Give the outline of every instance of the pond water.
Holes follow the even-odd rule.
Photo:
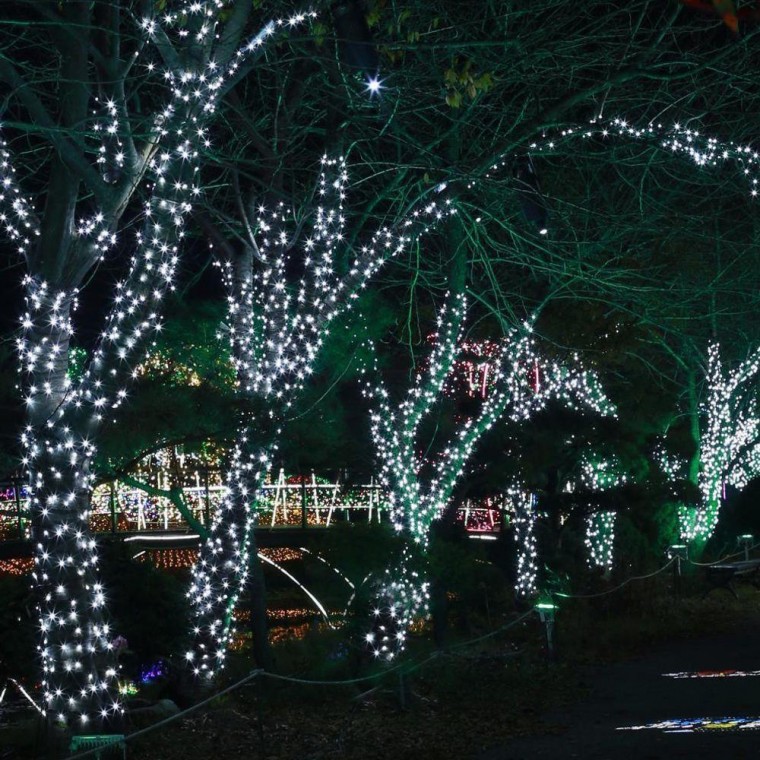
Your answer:
[[[12,685],[8,684],[7,689],[0,705],[0,728],[22,721],[35,718],[38,714],[26,698]],[[1,753],[0,757],[4,757]]]

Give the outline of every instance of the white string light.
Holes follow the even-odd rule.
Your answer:
[[[234,612],[247,583],[256,515],[256,496],[271,465],[271,455],[276,446],[281,424],[309,377],[334,319],[352,307],[361,290],[381,266],[454,212],[449,200],[425,203],[396,225],[382,227],[356,248],[347,249],[344,206],[349,178],[345,158],[324,157],[315,196],[319,203],[299,236],[299,226],[283,202],[270,209],[258,207],[256,242],[260,264],[255,272],[238,261],[224,260],[220,264],[227,289],[229,340],[240,392],[249,399],[260,399],[267,410],[262,418],[247,417],[240,426],[226,479],[227,491],[211,525],[209,538],[203,542],[188,594],[194,610],[193,647],[186,655],[196,675],[211,678],[223,667],[227,649],[235,634]],[[296,256],[304,263],[304,275],[295,283],[288,278],[288,263]],[[335,263],[345,257],[353,260],[345,274],[337,273]]]
[[[523,599],[534,598],[538,593],[538,550],[535,530],[538,516],[536,495],[523,491],[518,491],[512,495],[514,507],[514,539],[517,546],[517,555],[515,589],[516,596]]]
[[[161,72],[172,99],[154,122],[160,148],[150,165],[151,191],[128,276],[120,285],[94,358],[81,381],[73,385],[61,372],[72,331],[71,317],[78,295],[76,287],[59,287],[31,273],[24,281],[27,306],[19,342],[25,400],[33,421],[24,431],[25,465],[31,474],[32,508],[41,525],[35,576],[39,589],[50,589],[40,607],[46,707],[64,722],[74,715],[84,724],[96,714],[88,704],[100,704],[113,679],[113,669],[96,661],[111,650],[109,626],[100,620],[106,594],[97,579],[98,549],[88,531],[86,497],[93,483],[89,465],[95,452],[95,435],[107,412],[123,404],[133,370],[128,363],[161,327],[160,312],[164,292],[172,286],[184,224],[199,192],[196,161],[199,147],[210,147],[206,127],[223,86],[237,75],[248,56],[261,50],[278,29],[292,29],[315,15],[310,12],[271,21],[224,65],[210,57]],[[322,257],[309,264],[308,284],[293,298],[284,283],[284,255],[275,254],[273,265],[229,306],[250,313],[250,327],[232,339],[239,375],[248,392],[282,400],[288,406],[313,366],[326,326],[387,258],[413,238],[394,229],[380,231],[347,278],[336,280],[326,254],[340,237],[332,232],[343,223],[341,216],[324,218],[315,228]],[[240,502],[246,504],[268,461],[267,450],[251,439],[247,426],[239,436],[233,460],[228,516],[223,509],[207,551],[222,564],[207,569],[221,580],[195,586],[216,637],[225,643],[225,626],[210,609],[229,608],[247,568],[245,542],[254,522],[249,515],[238,524]],[[715,165],[732,158],[750,178],[752,196],[756,195],[758,155],[749,148],[719,142],[677,125],[670,131],[654,126],[638,131],[618,119],[612,124],[620,135],[658,138],[663,148],[689,156],[698,166]],[[217,39],[224,2],[183,3],[179,11],[141,20],[143,33],[160,45],[162,36],[191,46]],[[19,191],[5,142],[0,153],[0,221],[22,257],[28,254],[40,229],[31,202]],[[96,162],[109,178],[124,167],[118,105],[105,101],[106,118],[97,122],[93,131],[104,135]],[[97,259],[116,243],[116,233],[107,214],[99,212],[82,217],[76,228],[78,244],[90,246]],[[442,494],[470,453],[465,444],[460,457],[451,457],[450,471],[442,472],[438,488]],[[260,217],[260,228],[285,221],[282,209]],[[298,310],[307,291],[319,299],[310,310]],[[608,130],[594,123],[582,136],[607,136]],[[285,250],[281,239],[271,239],[262,249]],[[432,215],[438,218],[454,211],[434,208]],[[106,712],[120,710],[120,704],[107,702]],[[552,149],[551,141],[531,149]],[[148,72],[160,67],[149,61]]]
[[[703,408],[706,426],[700,445],[701,468],[698,481],[703,502],[697,510],[683,508],[681,516],[681,529],[683,537],[689,540],[706,540],[713,532],[718,520],[721,503],[725,496],[724,490],[726,483],[743,489],[751,479],[760,475],[760,418],[758,410],[756,383],[760,370],[760,348],[732,369],[724,370],[721,361],[719,344],[713,343],[708,347],[707,400]]]
[[[585,544],[588,551],[587,562],[590,568],[600,568],[607,572],[612,569],[614,558],[614,543],[617,512],[612,510],[595,511],[586,517],[586,531]],[[621,464],[617,457],[603,458],[586,454],[582,459],[580,481],[583,487],[594,492],[603,492],[619,487],[627,481],[627,475],[622,471]]]
[[[656,147],[667,153],[687,158],[699,168],[718,168],[727,164],[733,164],[739,174],[749,185],[749,194],[753,199],[758,197],[759,187],[760,153],[751,146],[723,140],[703,134],[700,130],[687,127],[677,122],[669,126],[659,122],[637,127],[628,120],[620,117],[609,120],[600,117],[591,119],[588,123],[562,129],[553,134],[544,133],[540,140],[531,141],[527,147],[532,152],[551,154],[577,140],[609,142],[616,138],[623,138],[643,143],[650,142]],[[513,159],[511,155],[504,157],[492,166],[492,170],[501,170],[509,167]]]
[[[147,17],[139,24],[145,35],[161,47],[164,37],[177,40],[175,65],[161,71],[170,99],[153,121],[155,152],[147,167],[148,194],[127,277],[117,285],[113,306],[91,360],[81,379],[73,384],[66,374],[69,341],[73,333],[72,318],[78,295],[76,287],[59,287],[30,270],[24,281],[26,304],[18,346],[24,395],[30,421],[23,433],[24,463],[31,477],[30,500],[35,526],[36,556],[33,576],[39,600],[43,703],[48,716],[81,730],[124,710],[118,698],[111,629],[106,620],[107,593],[98,578],[98,547],[88,528],[89,496],[94,478],[91,467],[101,422],[128,397],[126,387],[135,371],[130,364],[161,327],[160,311],[165,292],[172,288],[185,222],[199,193],[198,151],[210,147],[207,126],[214,113],[220,90],[276,29],[296,26],[315,14],[302,14],[270,23],[227,62],[196,55],[198,41],[217,39],[223,3],[198,1],[183,7],[182,19],[204,18],[194,42],[182,45],[187,28],[173,26],[177,13],[161,21]],[[19,189],[7,144],[0,144],[0,221],[22,257],[28,257],[41,230],[33,204]],[[120,110],[114,102],[104,102],[105,120],[97,117],[93,132],[102,140],[96,161],[107,182],[115,181],[126,163],[120,138]],[[78,220],[73,241],[95,263],[116,242],[114,213],[95,211]],[[148,72],[159,70],[149,61]]]
[[[388,496],[391,518],[397,532],[411,539],[423,557],[428,547],[430,526],[448,505],[455,486],[481,437],[503,414],[514,421],[524,421],[546,407],[549,400],[556,399],[571,408],[588,407],[600,414],[614,414],[614,408],[603,392],[594,374],[583,369],[576,355],[567,365],[548,361],[537,356],[529,322],[520,330],[514,330],[501,344],[492,361],[492,388],[480,405],[478,414],[462,423],[453,438],[432,461],[423,462],[418,452],[417,436],[421,422],[439,399],[452,373],[456,371],[466,310],[465,295],[457,294],[439,311],[434,346],[426,371],[417,375],[414,384],[398,404],[393,404],[383,384],[369,379],[365,384],[364,394],[376,403],[371,418],[371,431],[380,468],[380,481]],[[387,573],[378,591],[373,627],[366,639],[375,656],[389,659],[404,648],[407,629],[415,617],[426,613],[428,606],[428,584],[410,564],[414,559],[412,549],[405,547],[398,565]],[[526,549],[531,561],[535,562],[535,544]],[[533,581],[525,584],[526,593],[536,580],[533,572]],[[530,574],[527,566],[519,575]],[[522,538],[532,535],[532,527]],[[427,470],[432,473],[427,477],[422,473]]]

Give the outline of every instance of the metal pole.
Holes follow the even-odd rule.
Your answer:
[[[680,597],[681,575],[681,557],[679,553],[676,557],[676,561],[674,565],[674,594],[676,597]]]
[[[111,481],[110,488],[110,500],[111,522],[111,530],[114,535],[117,531],[116,504],[115,493],[115,481]]]
[[[545,626],[546,628],[546,632],[547,648],[550,659],[555,659],[556,655],[554,644],[554,618],[552,616],[546,618]]]
[[[744,560],[749,562],[750,556],[750,551],[753,546],[754,540],[754,536],[751,534],[743,534],[738,537],[738,543],[743,547],[744,555]]]
[[[14,488],[14,492],[17,511],[17,518],[19,539],[24,539],[23,522],[19,489],[19,481],[18,477],[13,477]]]
[[[307,529],[307,512],[306,514],[307,504],[306,485],[305,476],[301,475],[301,493],[302,497],[301,510],[302,511],[301,518],[301,525],[303,529]]]
[[[210,504],[209,481],[209,476],[208,465],[204,469],[204,481],[205,497],[204,514],[205,524],[207,528],[210,524]]]
[[[536,606],[540,621],[544,624],[547,649],[547,653],[550,660],[556,660],[556,653],[554,637],[555,613],[555,607],[553,603],[541,602]]]

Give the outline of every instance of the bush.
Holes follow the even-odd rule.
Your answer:
[[[29,577],[6,576],[0,578],[0,598],[3,602],[0,606],[0,682],[5,682],[7,677],[22,679],[36,676],[37,664],[34,654],[36,650],[35,629],[36,616],[34,610]]]
[[[138,677],[140,669],[176,652],[185,650],[189,621],[189,606],[183,586],[177,578],[158,570],[150,564],[138,562],[131,558],[129,550],[120,542],[104,546],[102,562],[102,575],[106,589],[113,636],[121,635],[127,638],[129,655],[124,659],[130,677]]]

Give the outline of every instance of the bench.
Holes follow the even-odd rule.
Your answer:
[[[736,592],[732,584],[734,580],[740,580],[752,583],[756,588],[760,589],[760,559],[744,560],[733,562],[723,562],[707,566],[706,571],[706,579],[711,586],[704,596],[714,589],[723,588],[729,591],[738,599]]]

